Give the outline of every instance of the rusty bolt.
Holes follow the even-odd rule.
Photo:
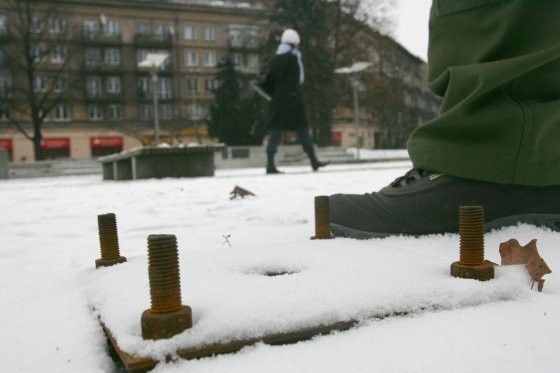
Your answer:
[[[105,267],[120,263],[126,262],[126,258],[120,255],[119,249],[118,236],[116,221],[116,217],[114,213],[108,213],[108,214],[97,215],[98,225],[99,239],[101,251],[101,258],[95,261],[96,268],[101,267]]]
[[[494,266],[489,262],[484,260],[484,209],[480,206],[461,206],[459,209],[459,224],[460,246],[460,258],[458,262],[454,262],[451,266],[451,275],[456,277],[486,281],[494,278]]]
[[[312,236],[311,239],[330,239],[334,238],[331,233],[330,226],[330,219],[329,196],[316,196],[314,200],[315,222],[315,236]]]
[[[142,333],[143,339],[162,339],[169,338],[191,327],[192,323],[192,312],[190,307],[181,304],[181,298],[177,243],[175,235],[149,235],[148,240],[148,253],[151,308],[144,311],[141,318]]]

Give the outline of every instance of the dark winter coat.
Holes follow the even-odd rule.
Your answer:
[[[280,54],[274,56],[270,63],[269,70],[262,88],[271,96],[271,101],[269,107],[269,117],[268,124],[270,129],[274,128],[286,130],[293,130],[307,127],[308,124],[300,91],[300,74],[297,56],[290,52],[286,53]]]

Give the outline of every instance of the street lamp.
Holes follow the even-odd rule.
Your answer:
[[[158,98],[157,90],[158,82],[158,73],[164,65],[168,60],[169,54],[165,52],[161,52],[157,53],[147,53],[144,59],[138,63],[138,68],[145,68],[150,69],[152,84],[153,102],[154,120],[155,142],[157,146],[160,142],[159,131],[159,121]]]
[[[356,137],[356,157],[359,161],[360,157],[361,138],[359,130],[360,126],[360,116],[358,95],[358,91],[360,87],[360,82],[358,77],[358,73],[363,71],[372,65],[370,62],[354,62],[351,66],[335,69],[335,73],[340,74],[348,74],[349,76],[351,85],[353,89],[354,109],[354,114]]]

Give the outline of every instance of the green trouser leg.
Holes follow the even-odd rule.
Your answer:
[[[441,172],[460,177],[499,183],[535,186],[560,185],[560,0],[433,0],[431,13],[428,63],[430,88],[437,94],[443,97],[441,113],[437,118],[418,127],[411,136],[408,147],[414,167]]]

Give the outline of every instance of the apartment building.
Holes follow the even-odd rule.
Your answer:
[[[169,143],[207,141],[206,122],[208,111],[217,83],[215,77],[218,64],[227,56],[231,56],[241,73],[254,76],[260,69],[259,47],[266,22],[265,9],[259,2],[156,1],[98,0],[94,1],[70,0],[31,2],[30,47],[35,58],[32,90],[39,100],[46,96],[57,97],[56,102],[44,121],[42,148],[45,158],[67,157],[76,159],[94,157],[153,142],[154,124],[153,82],[150,71],[137,66],[150,53],[166,53],[169,57],[157,74],[158,117],[163,140]],[[12,1],[0,1],[0,141],[0,145],[8,150],[13,160],[33,159],[33,144],[14,128],[9,118],[29,117],[29,112],[13,110],[19,104],[27,105],[25,94],[16,91],[26,83],[21,70],[7,63],[7,54],[21,43],[22,36],[13,31],[24,8],[14,12]],[[23,127],[31,133],[31,123],[21,123]]]

